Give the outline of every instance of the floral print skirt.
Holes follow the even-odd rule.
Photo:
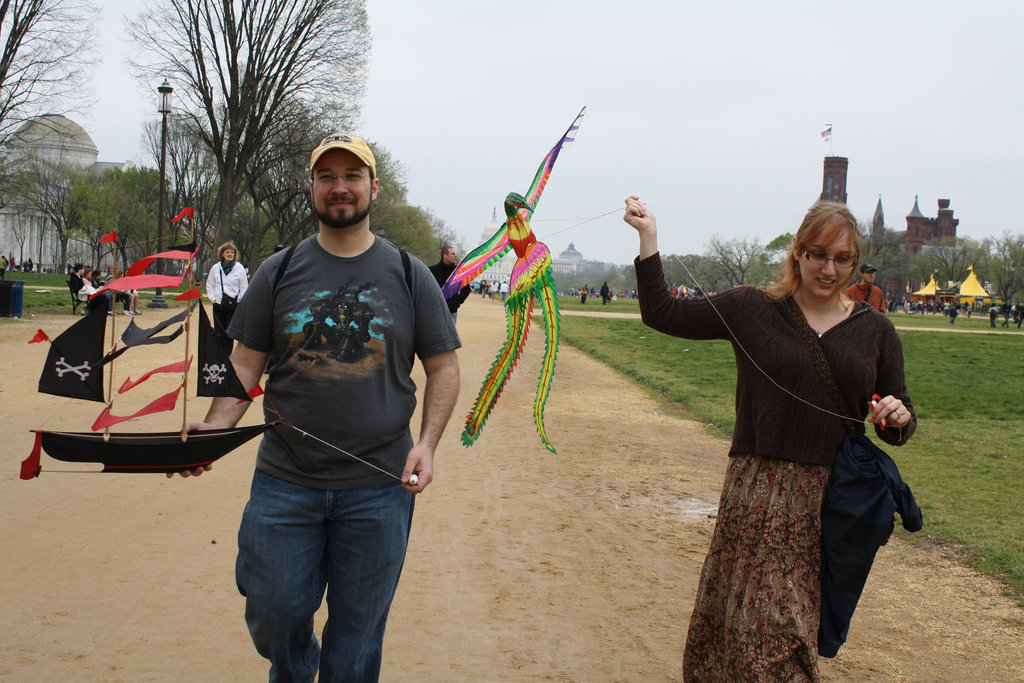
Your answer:
[[[728,467],[712,542],[702,570],[694,611],[691,617],[683,661],[684,679],[690,681],[819,681],[817,639],[820,620],[820,510],[831,467],[808,465],[760,456],[733,456]]]

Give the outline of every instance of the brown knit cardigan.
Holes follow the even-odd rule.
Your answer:
[[[786,300],[772,301],[763,290],[748,286],[738,287],[711,297],[714,309],[706,298],[680,299],[672,297],[665,282],[659,253],[635,263],[642,320],[647,326],[669,335],[691,339],[726,339],[732,343],[737,364],[736,419],[730,455],[762,455],[806,464],[831,465],[846,432],[842,420],[795,399],[773,384],[754,364],[789,391],[816,406],[838,412],[793,319]],[[863,302],[858,302],[849,317],[820,336],[820,343],[845,400],[845,413],[862,420],[868,413],[872,393],[900,397],[911,414],[911,422],[903,428],[876,428],[876,435],[888,444],[900,446],[916,431],[916,416],[906,388],[901,340],[890,320]],[[864,433],[864,422],[855,423],[857,431]]]

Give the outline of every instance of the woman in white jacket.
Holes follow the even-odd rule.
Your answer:
[[[238,303],[248,288],[248,281],[244,266],[236,260],[237,248],[232,242],[226,242],[218,248],[218,263],[212,266],[208,274],[206,285],[207,294],[213,305],[214,330],[228,354],[232,350],[233,342],[227,334],[227,330]]]

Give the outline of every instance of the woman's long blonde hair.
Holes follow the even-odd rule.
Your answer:
[[[836,290],[841,292],[847,288],[854,277],[861,253],[861,236],[858,224],[852,213],[844,203],[832,201],[820,201],[809,209],[794,239],[793,244],[782,266],[779,279],[776,283],[764,288],[771,299],[780,300],[792,295],[800,286],[800,260],[804,247],[827,244],[845,235],[852,246],[855,261],[845,279]]]

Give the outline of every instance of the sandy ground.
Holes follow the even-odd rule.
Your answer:
[[[461,423],[505,333],[500,303],[471,298],[460,312],[462,396],[438,454],[436,480],[419,499],[407,564],[389,622],[382,679],[437,681],[678,681],[686,628],[701,564],[711,533],[728,444],[696,424],[673,417],[619,375],[563,344],[548,410],[548,431],[559,452],[551,456],[538,441],[529,414],[543,340],[536,334],[477,445],[465,450],[458,441]],[[31,428],[87,429],[100,407],[33,393],[47,345],[25,345],[38,326],[53,336],[72,321],[68,316],[0,324],[0,350],[6,359],[0,395],[5,462],[0,479],[0,592],[0,680],[247,681],[265,678],[268,668],[250,644],[233,578],[237,526],[246,499],[256,442],[230,454],[201,479],[169,481],[162,476],[48,472],[77,468],[44,457],[41,479],[19,481],[19,464],[32,447]],[[994,581],[975,574],[940,547],[894,539],[882,550],[839,658],[821,663],[825,681],[1024,681],[1024,614]],[[145,429],[175,428],[175,418],[159,417]],[[154,349],[149,367],[172,360],[165,349]],[[206,412],[204,400],[190,403],[191,418]],[[139,375],[146,363],[125,368]]]

